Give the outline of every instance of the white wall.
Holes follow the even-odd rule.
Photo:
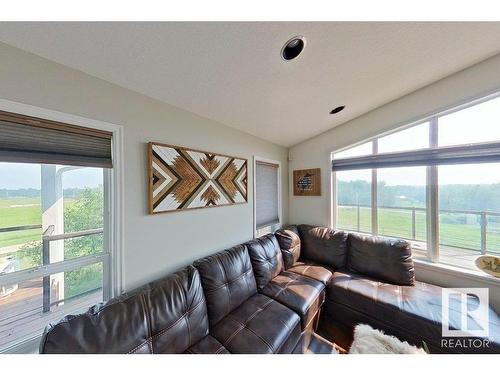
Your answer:
[[[287,149],[266,141],[179,109],[9,46],[0,43],[0,98],[116,124],[124,126],[125,172],[124,287],[129,289],[173,271],[201,257],[253,238],[253,155],[280,161],[285,172],[287,171]],[[155,215],[147,215],[147,200],[146,145],[147,141],[157,141],[248,158],[249,174],[249,200],[247,204]],[[283,173],[282,187],[284,222],[288,217],[288,174]]]
[[[330,225],[331,190],[330,152],[345,147],[414,121],[453,106],[467,102],[477,97],[483,96],[500,89],[500,55],[496,56],[398,99],[322,134],[290,148],[289,152],[291,159],[289,163],[289,212],[290,223],[302,223],[322,225]],[[291,180],[293,170],[322,167],[322,195],[318,197],[293,197],[293,184]],[[461,287],[473,284],[469,281],[464,281],[458,276],[439,277],[439,285]],[[421,280],[432,282],[437,282],[427,270],[419,268],[416,276]],[[495,305],[500,309],[500,286],[493,290]],[[348,111],[350,103],[346,103]]]

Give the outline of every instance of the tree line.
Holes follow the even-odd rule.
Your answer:
[[[455,185],[444,185],[439,187],[439,203],[440,209],[461,210],[493,211],[500,212],[500,184],[457,184]],[[425,208],[426,204],[426,186],[399,185],[389,186],[383,180],[377,183],[378,198],[378,206],[387,206],[418,207]],[[371,205],[371,183],[363,180],[356,180],[354,181],[337,181],[337,194],[338,204],[343,205]]]
[[[27,188],[25,189],[0,189],[0,199],[13,198],[40,198],[41,194],[41,189]],[[68,198],[76,198],[81,192],[85,190],[85,188],[67,188],[63,190],[64,196]]]

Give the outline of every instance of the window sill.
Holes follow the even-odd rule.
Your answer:
[[[8,347],[0,351],[0,355],[3,354],[38,354],[39,350],[40,341],[43,333],[39,333],[25,340]]]
[[[469,269],[441,263],[434,263],[427,260],[414,258],[415,267],[434,272],[449,275],[459,276],[463,279],[467,279],[480,282],[486,284],[496,287],[500,286],[500,279],[489,275],[482,272],[478,270]]]

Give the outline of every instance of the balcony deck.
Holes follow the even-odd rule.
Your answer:
[[[43,299],[42,277],[24,282],[19,284],[17,290],[6,296],[0,298],[0,350],[11,344],[33,337],[42,332],[45,326],[51,322],[55,322],[67,314],[68,307],[71,306],[72,311],[82,311],[98,302],[102,300],[102,290],[96,291],[75,299],[60,306],[53,306],[51,313],[42,313]]]

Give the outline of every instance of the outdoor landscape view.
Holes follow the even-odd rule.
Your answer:
[[[103,186],[103,170],[99,168],[79,168],[63,166],[44,166],[37,164],[24,164],[0,163],[0,275],[28,269],[51,263],[102,253],[104,249],[103,220],[104,199]],[[12,342],[12,336],[44,324],[43,315],[55,310],[76,298],[88,296],[88,306],[102,299],[103,267],[102,262],[87,265],[44,278],[37,278],[13,284],[0,285],[0,348],[4,342]],[[54,239],[51,235],[67,235],[72,238]],[[44,244],[47,252],[44,261]],[[45,278],[48,285],[44,289]],[[44,298],[48,292],[50,298]]]
[[[444,247],[451,248],[459,252],[478,255],[482,252],[500,253],[500,164],[438,166],[439,192],[439,228],[440,244]],[[377,192],[378,234],[409,239],[426,242],[426,167],[421,167],[377,169]],[[339,228],[364,232],[371,232],[372,225],[371,204],[372,200],[371,193],[371,170],[337,172],[337,194],[338,210],[337,224]]]

